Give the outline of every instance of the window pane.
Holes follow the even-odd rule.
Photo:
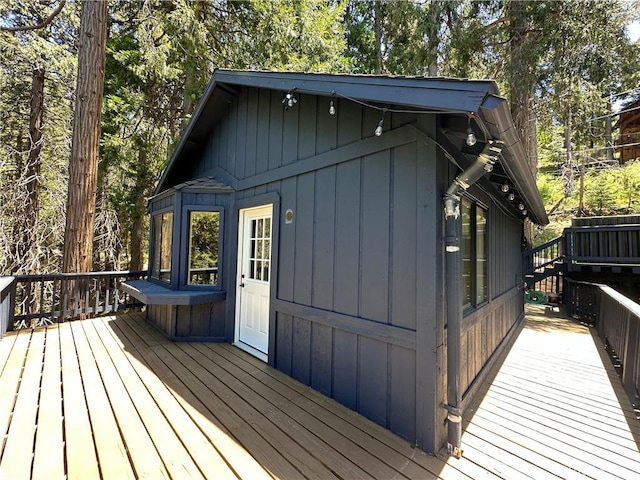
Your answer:
[[[173,212],[167,212],[153,216],[153,226],[152,255],[150,267],[150,273],[151,277],[168,282],[170,281],[171,265],[172,234],[173,220]]]
[[[464,307],[470,306],[472,301],[472,264],[471,224],[471,204],[468,200],[462,199],[461,204],[461,237],[460,241],[462,264],[462,303]]]
[[[152,227],[153,234],[152,255],[150,273],[152,278],[159,279],[160,275],[160,264],[161,250],[162,228],[162,215],[155,215],[153,218],[153,229]]]
[[[487,247],[486,236],[487,214],[486,210],[479,206],[477,206],[476,211],[476,304],[482,303],[488,299],[487,286],[487,259],[486,255]]]
[[[160,270],[160,279],[168,282],[170,281],[172,254],[171,256],[172,244],[172,238],[173,216],[173,212],[167,212],[162,215],[162,225],[161,229],[162,233],[161,245]]]
[[[216,285],[218,277],[218,265],[219,227],[220,216],[220,212],[200,211],[191,211],[189,217],[189,243],[190,247],[189,256],[189,261],[188,284],[193,285]]]

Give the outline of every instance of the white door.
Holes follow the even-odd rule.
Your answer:
[[[271,260],[271,239],[272,205],[240,210],[239,227],[238,265],[236,319],[236,344],[261,359],[267,362],[269,329],[269,308]]]

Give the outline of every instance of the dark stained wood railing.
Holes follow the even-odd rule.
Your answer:
[[[11,329],[13,316],[14,304],[14,298],[13,293],[16,281],[14,277],[0,277],[0,339],[4,336],[5,332]]]
[[[533,290],[547,292],[562,293],[562,289],[563,283],[562,279],[564,252],[564,241],[563,237],[557,237],[523,254],[523,271],[528,289]]]
[[[561,236],[553,239],[537,247],[526,252],[523,256],[523,269],[525,273],[531,273],[539,269],[555,263],[563,258],[564,254],[563,241],[563,237]]]
[[[613,266],[625,266],[640,265],[640,224],[624,224],[622,225],[607,225],[572,227],[565,229],[564,233],[566,246],[565,259],[569,271],[578,270],[582,264],[589,264]]]
[[[640,396],[640,305],[608,286],[590,283],[567,280],[565,303],[568,315],[580,319],[588,321],[595,326],[601,339],[605,344],[611,356],[621,364],[621,376],[624,387],[633,402]]]
[[[4,278],[14,278],[13,287],[8,289],[13,307],[7,318],[1,318],[15,328],[23,328],[61,321],[71,320],[83,317],[102,315],[112,313],[122,309],[134,309],[141,308],[143,304],[125,292],[121,287],[123,281],[146,278],[147,271],[121,271],[114,272],[65,273],[32,275],[19,275]]]

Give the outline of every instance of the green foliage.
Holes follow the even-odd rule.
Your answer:
[[[242,40],[246,68],[250,68],[310,72],[344,72],[347,68],[346,62],[342,55],[346,46],[345,40],[340,28],[335,28],[342,23],[346,5],[346,1],[335,1],[294,0],[285,2],[266,0],[253,0],[247,4],[248,14],[251,19],[246,36]],[[249,51],[251,56],[247,58]]]
[[[545,205],[552,206],[561,200],[564,197],[563,184],[551,175],[547,174],[541,174],[538,176],[537,183],[538,189]]]

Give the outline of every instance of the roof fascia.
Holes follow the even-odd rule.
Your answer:
[[[526,201],[530,218],[539,225],[547,225],[549,221],[537,187],[536,179],[527,162],[524,148],[517,133],[512,119],[507,100],[496,95],[491,95],[486,98],[478,112],[484,123],[489,133],[491,138],[504,142],[504,147],[502,151],[503,166]]]

